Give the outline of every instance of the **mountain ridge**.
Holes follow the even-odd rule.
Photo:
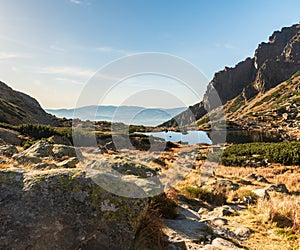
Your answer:
[[[1,92],[0,101],[0,122],[8,123],[14,125],[29,123],[37,123],[41,124],[54,125],[58,123],[55,118],[48,114],[44,111],[36,99],[24,93],[14,90],[3,82],[0,80],[0,94]]]
[[[202,101],[192,106],[187,110],[179,114],[168,121],[159,125],[168,127],[188,125],[196,121],[198,121],[210,111],[218,107],[213,102],[209,101],[211,95],[216,91],[220,98],[221,103],[224,105],[229,101],[240,95],[242,100],[246,103],[260,93],[262,94],[288,79],[300,69],[300,23],[288,27],[284,27],[279,31],[275,31],[269,38],[267,43],[263,42],[259,44],[252,58],[248,58],[233,67],[225,67],[225,69],[215,73],[214,77],[207,87],[206,92]]]

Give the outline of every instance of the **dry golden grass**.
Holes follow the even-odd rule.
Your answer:
[[[12,168],[12,165],[11,164],[3,163],[4,164],[0,164],[0,169],[7,169]]]
[[[137,232],[135,236],[134,245],[133,249],[136,250],[159,250],[164,249],[165,242],[164,238],[164,234],[162,229],[163,225],[157,214],[157,212],[151,208],[147,207],[143,214],[140,216],[139,225],[137,229]]]
[[[267,179],[271,183],[281,183],[285,184],[290,192],[295,192],[300,191],[300,168],[296,166],[284,166],[277,164],[272,164],[272,166],[263,168],[263,167],[258,168],[250,167],[227,167],[221,165],[217,167],[216,172],[216,176],[223,176],[227,178],[244,178],[249,175],[253,173],[261,175]]]
[[[300,235],[300,199],[298,196],[294,196],[278,194],[274,196],[273,195],[271,201],[259,201],[257,205],[257,211],[265,216],[265,218],[269,221],[276,223],[277,226],[281,228],[289,228],[299,233]]]

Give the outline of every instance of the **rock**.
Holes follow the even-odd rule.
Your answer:
[[[0,158],[0,164],[5,164],[6,162],[6,160],[1,157]]]
[[[4,141],[5,143],[14,145],[19,146],[21,145],[22,141],[18,136],[21,134],[17,132],[9,129],[1,128],[0,129],[0,138],[2,139],[2,143]],[[1,81],[0,83],[1,85]]]
[[[209,213],[213,215],[214,215],[218,217],[229,216],[234,215],[235,211],[230,207],[226,205],[223,205],[225,206],[215,208],[212,212]]]
[[[273,191],[281,193],[289,194],[289,190],[287,188],[285,184],[273,184],[271,185],[265,190],[269,191]]]
[[[236,228],[234,231],[235,234],[242,239],[246,239],[252,234],[252,230],[248,228],[244,227],[240,227],[242,228]]]
[[[26,150],[19,154],[22,155],[32,157],[47,157],[52,156],[52,153],[53,145],[45,141],[39,141]]]
[[[233,191],[238,189],[239,188],[239,184],[232,182],[234,181],[228,180],[223,179],[221,180],[216,180],[210,183],[207,184],[209,185],[213,185],[217,186],[224,187],[228,190],[233,190]]]
[[[72,146],[72,144],[70,140],[66,137],[64,136],[54,135],[50,137],[49,136],[48,140],[50,143],[55,144],[61,144],[63,145]]]
[[[76,168],[76,164],[79,163],[78,159],[76,157],[72,157],[72,158],[67,159],[64,161],[58,163],[57,166],[61,168]]]
[[[54,169],[58,168],[56,164],[52,163],[39,163],[31,165],[31,168],[36,169]]]
[[[0,146],[5,145],[7,144],[1,137],[0,140]]]
[[[228,224],[228,220],[224,218],[215,218],[211,220],[211,222],[214,226],[219,227],[223,227],[223,226]]]
[[[182,219],[175,220],[167,219],[163,219],[163,221],[167,228],[164,229],[164,232],[168,235],[172,235],[172,234],[176,235],[177,239],[201,242],[205,241],[207,235],[211,235],[212,234],[212,230],[209,226],[202,222],[194,221],[196,220]]]
[[[167,250],[183,250],[187,249],[186,246],[186,245],[185,241],[181,240],[182,241],[173,241],[169,239],[171,241],[167,247]]]
[[[251,191],[263,200],[269,200],[270,198],[270,196],[267,190],[265,189],[255,189],[257,190],[253,190]]]
[[[132,249],[134,239],[141,215],[146,207],[147,199],[133,199],[117,196],[108,192],[100,187],[87,177],[84,171],[72,169],[59,169],[55,170],[33,171],[28,172],[19,170],[0,170],[1,189],[0,198],[1,203],[0,216],[1,220],[0,229],[1,240],[0,249],[124,249]]]
[[[36,164],[41,162],[41,158],[40,157],[30,156],[29,156],[22,154],[24,152],[16,154],[11,157],[16,161],[21,164],[26,165]]]
[[[105,147],[107,150],[116,151],[116,148],[113,142],[111,141],[107,143],[106,142]]]
[[[63,157],[82,157],[82,155],[80,151],[78,150],[76,151],[74,147],[70,146],[62,145],[58,144],[54,144],[53,147],[53,156],[57,159],[59,159]]]
[[[17,153],[18,153],[18,151],[16,147],[12,145],[3,145],[1,146],[0,147],[0,155],[7,156],[5,157],[10,157]]]
[[[211,245],[220,249],[233,250],[240,249],[242,249],[238,247],[233,243],[229,241],[222,238],[215,238],[212,242],[212,244]]]
[[[253,174],[248,175],[246,178],[249,179],[256,180],[254,181],[265,183],[269,183],[267,179],[265,179],[262,175],[258,175],[253,173]]]
[[[176,219],[185,219],[194,220],[198,221],[200,219],[199,214],[191,209],[188,208],[188,206],[179,205],[178,208],[178,210],[179,214]]]

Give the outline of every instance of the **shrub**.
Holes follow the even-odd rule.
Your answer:
[[[237,144],[227,147],[224,151],[220,161],[222,165],[229,166],[246,166],[249,161],[264,161],[265,159],[269,162],[274,163],[280,163],[284,165],[300,165],[300,142],[282,142],[278,143],[255,143]]]
[[[150,201],[150,208],[153,210],[157,211],[158,215],[168,219],[174,219],[178,214],[177,207],[178,207],[177,203],[173,200],[167,197],[168,196],[164,193],[157,196],[152,197]]]

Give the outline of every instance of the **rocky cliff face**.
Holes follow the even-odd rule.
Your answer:
[[[245,103],[259,93],[264,93],[284,81],[291,77],[294,73],[300,69],[300,23],[290,27],[284,28],[280,31],[274,32],[267,43],[261,43],[256,50],[253,58],[248,58],[244,61],[239,63],[233,68],[224,67],[225,69],[217,73],[209,84],[205,95],[203,101],[191,107],[171,120],[161,125],[166,126],[185,125],[202,117],[209,111],[219,106],[210,100],[216,90],[223,105],[227,102],[240,95]]]
[[[33,98],[23,93],[16,91],[9,87],[4,83],[0,81],[0,122],[3,122],[15,125],[27,123],[35,123],[44,124],[55,125],[55,120],[41,108],[40,104]]]

